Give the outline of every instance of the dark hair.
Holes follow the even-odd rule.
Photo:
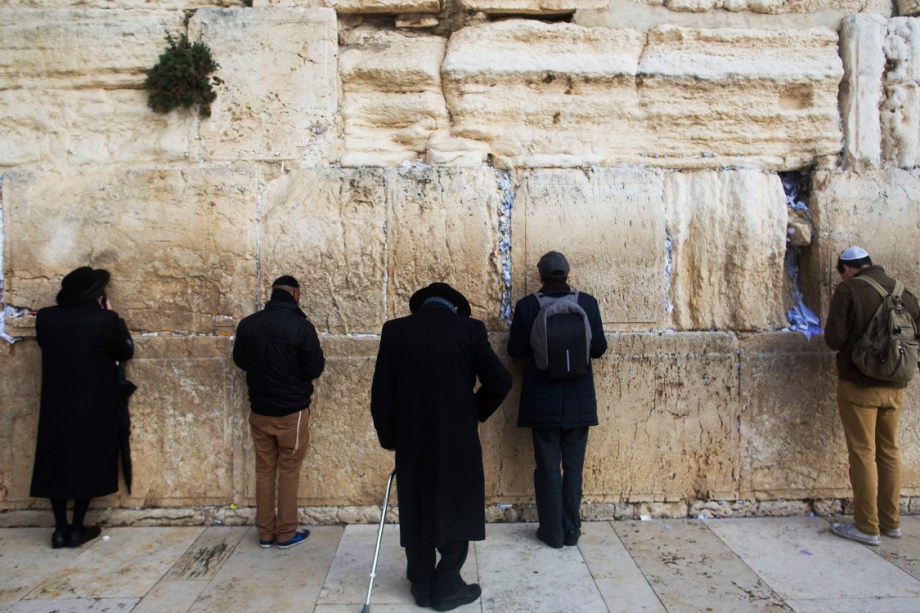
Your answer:
[[[283,275],[275,280],[272,284],[272,287],[285,286],[299,289],[299,284],[297,280],[292,276],[288,275]]]
[[[859,269],[865,266],[871,266],[872,264],[871,257],[867,256],[861,259],[844,261],[838,258],[836,268],[839,274],[843,274],[845,265],[855,269]]]

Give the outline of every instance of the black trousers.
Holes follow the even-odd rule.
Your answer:
[[[469,541],[451,541],[440,547],[410,546],[405,548],[407,560],[407,578],[418,589],[425,590],[430,589],[434,600],[438,600],[454,594],[465,585],[460,574],[461,569],[468,555]],[[435,549],[441,555],[439,563],[435,564]]]
[[[582,493],[583,469],[589,427],[566,429],[558,428],[532,428],[532,434],[536,467],[534,473],[534,482],[540,529],[545,540],[562,544],[566,531],[581,529],[580,508]]]

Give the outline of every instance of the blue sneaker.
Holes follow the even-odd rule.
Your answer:
[[[272,548],[270,547],[275,543],[275,538],[273,535],[270,539],[266,540],[259,540],[259,546],[264,549]]]
[[[283,542],[278,542],[276,546],[280,549],[287,549],[304,542],[308,540],[310,536],[310,530],[304,530],[302,531],[297,531],[292,538],[287,541]]]

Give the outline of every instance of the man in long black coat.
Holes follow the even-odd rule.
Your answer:
[[[414,293],[409,302],[412,315],[387,322],[383,328],[372,388],[371,411],[381,446],[396,451],[397,486],[400,512],[400,541],[407,554],[407,575],[417,604],[445,611],[476,600],[482,592],[477,584],[464,584],[460,574],[471,540],[485,540],[484,475],[477,422],[484,421],[497,409],[511,388],[511,377],[489,344],[484,323],[470,317],[470,305],[464,296],[445,283],[435,283]],[[435,548],[442,555],[435,567]],[[477,377],[481,385],[475,392]]]
[[[41,401],[31,496],[51,499],[56,525],[52,538],[52,547],[77,547],[101,534],[98,526],[84,527],[83,522],[91,498],[115,493],[118,488],[119,421],[117,410],[119,395],[116,363],[132,358],[134,346],[124,321],[113,311],[104,291],[110,277],[106,270],[81,267],[64,276],[55,306],[41,309],[37,314],[36,333],[42,354]],[[73,520],[69,525],[65,515],[68,500],[74,500]]]

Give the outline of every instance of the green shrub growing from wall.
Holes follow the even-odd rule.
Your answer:
[[[218,69],[219,65],[213,60],[210,49],[206,44],[199,42],[191,43],[186,35],[182,34],[178,40],[171,34],[167,34],[168,47],[160,56],[157,64],[148,71],[144,86],[149,93],[148,105],[154,112],[165,113],[180,107],[187,109],[198,104],[200,117],[209,117],[211,113],[210,105],[217,97],[212,85],[223,82],[216,77],[209,79],[208,75]]]

